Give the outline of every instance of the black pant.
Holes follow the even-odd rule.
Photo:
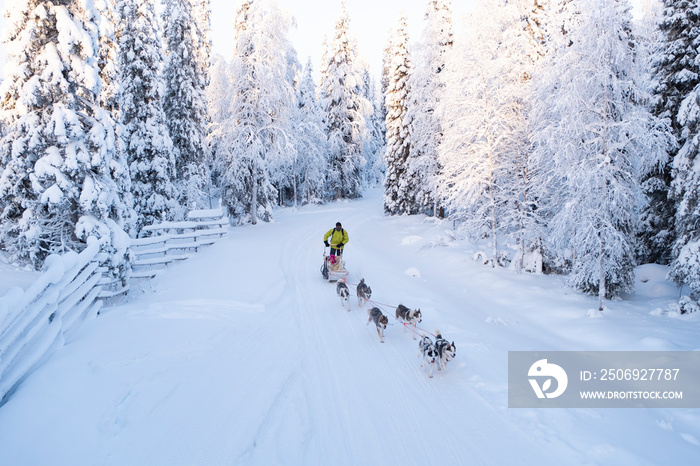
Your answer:
[[[341,256],[342,256],[342,249],[340,248],[335,248],[331,247],[330,251],[330,255]]]

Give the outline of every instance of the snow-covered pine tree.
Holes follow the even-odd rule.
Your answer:
[[[436,111],[444,91],[444,72],[447,52],[453,44],[451,9],[451,0],[429,0],[426,15],[426,22],[421,42],[412,54],[413,67],[409,80],[409,90],[410,152],[408,163],[408,177],[417,179],[413,199],[412,211],[435,215],[437,208],[437,186],[439,169],[438,160],[438,147],[441,142],[442,130]]]
[[[567,32],[568,41],[545,58],[546,76],[539,84],[536,109],[536,132],[537,152],[541,169],[550,176],[547,187],[562,199],[550,225],[550,236],[556,244],[574,251],[572,271],[568,279],[571,285],[585,292],[598,294],[600,310],[604,309],[604,300],[630,290],[633,283],[635,211],[638,188],[636,167],[661,158],[665,147],[659,147],[652,116],[644,106],[645,95],[638,85],[638,65],[635,61],[635,42],[631,32],[631,14],[627,1],[593,0],[580,3],[573,1],[567,5],[578,11],[579,22]]]
[[[298,202],[302,204],[311,203],[321,203],[324,197],[327,143],[324,127],[323,114],[318,102],[316,86],[313,77],[313,69],[310,57],[303,72],[297,93],[297,98],[299,105],[295,122],[296,127],[294,144],[296,148],[296,159],[294,165],[295,206]]]
[[[205,115],[206,119],[206,126],[207,144],[205,154],[205,168],[208,172],[207,177],[208,185],[206,189],[209,200],[210,208],[213,204],[213,200],[219,198],[213,178],[215,176],[213,163],[214,159],[211,153],[211,148],[208,141],[211,120],[210,109],[207,90],[211,80],[212,67],[213,63],[211,33],[211,0],[190,0],[193,1],[195,32],[198,54],[198,61],[199,87],[205,96],[206,103],[205,107],[207,111]]]
[[[109,166],[111,176],[116,184],[118,195],[121,200],[118,224],[124,236],[135,234],[136,213],[133,208],[133,196],[131,192],[131,177],[122,138],[123,132],[119,102],[121,89],[120,84],[121,78],[118,63],[118,46],[116,38],[115,29],[118,19],[118,14],[113,0],[94,0],[95,6],[100,13],[99,34],[99,46],[98,63],[102,85],[99,99],[100,105],[107,113],[115,130],[115,138],[113,154]],[[120,280],[123,287],[126,283],[129,269],[127,243],[114,238],[111,245],[103,245],[103,251],[108,253],[109,260],[104,264],[113,278]]]
[[[393,43],[393,39],[395,35],[395,30],[393,27],[389,33],[382,55],[382,68],[380,80],[380,107],[382,124],[383,138],[386,144],[386,125],[385,125],[387,113],[386,103],[386,99],[391,73],[390,67],[392,59]]]
[[[218,190],[222,164],[219,160],[220,155],[219,148],[222,140],[225,136],[226,123],[230,117],[230,110],[232,86],[230,75],[230,65],[221,55],[215,55],[212,60],[212,64],[209,74],[209,83],[206,89],[206,95],[209,121],[207,129],[207,138],[209,159],[207,165],[211,171],[211,181],[214,188]]]
[[[114,122],[116,135],[113,159],[110,165],[110,170],[118,188],[119,195],[123,202],[126,210],[121,216],[123,223],[122,227],[128,234],[134,234],[136,215],[133,209],[133,196],[131,192],[131,177],[122,139],[123,129],[121,122],[121,113],[119,101],[121,89],[120,85],[121,77],[119,67],[118,46],[115,33],[115,26],[118,22],[118,14],[113,0],[96,0],[95,5],[101,16],[99,36],[100,40],[98,64],[99,64],[102,87],[99,99],[101,107],[106,110]]]
[[[6,132],[6,128],[5,123],[2,118],[1,116],[0,118],[0,141],[5,136]],[[5,156],[0,151],[0,172],[1,174],[5,164]],[[2,83],[4,79],[0,77],[0,89],[2,89]]]
[[[385,145],[384,141],[385,127],[385,122],[379,102],[374,82],[371,77],[368,69],[364,69],[362,74],[363,78],[363,94],[365,98],[371,105],[371,111],[366,117],[368,136],[364,144],[364,156],[367,163],[365,167],[363,178],[363,184],[367,186],[378,186],[383,183],[385,170],[384,159],[384,155]]]
[[[460,228],[475,240],[489,238],[492,248],[491,266],[501,262],[502,242],[518,244],[519,263],[523,256],[526,239],[526,223],[529,207],[530,174],[529,169],[529,130],[527,122],[529,102],[529,80],[537,50],[532,50],[533,38],[524,26],[522,18],[527,16],[517,2],[500,3],[497,8],[481,6],[474,11],[471,20],[475,26],[469,33],[458,38],[463,45],[451,54],[446,66],[447,90],[440,108],[444,131],[443,142],[438,148],[444,178],[440,182],[442,197],[452,217],[460,220]]]
[[[206,79],[199,49],[203,41],[197,37],[202,29],[195,24],[190,0],[164,0],[163,18],[166,61],[163,75],[164,79],[163,107],[176,161],[175,165],[177,177],[176,186],[179,193],[179,203],[187,209],[200,208],[207,206],[205,191],[208,184],[206,129],[207,121],[206,98],[204,87]]]
[[[321,101],[327,125],[329,161],[326,185],[328,194],[332,199],[361,197],[361,172],[366,162],[363,156],[363,141],[366,137],[366,124],[364,115],[369,112],[369,102],[362,96],[362,78],[357,58],[356,41],[351,37],[349,29],[349,17],[344,4],[341,2],[341,11],[322,66],[321,89]]]
[[[289,205],[294,204],[296,196],[296,183],[295,164],[298,159],[298,152],[299,148],[295,136],[296,125],[299,107],[297,101],[294,99],[290,101],[285,100],[279,104],[285,108],[279,110],[276,124],[280,138],[277,144],[272,145],[266,155],[267,167],[271,182],[277,193],[277,205]],[[295,50],[290,41],[284,38],[283,42],[286,64],[286,71],[282,77],[285,81],[286,92],[291,91],[295,97],[299,79],[302,69]],[[286,26],[285,35],[293,21],[291,17],[282,15],[280,18]]]
[[[541,6],[541,19],[540,26],[544,33],[543,42],[552,51],[560,47],[571,44],[568,34],[580,21],[579,13],[580,5],[574,0],[535,0],[535,5]]]
[[[671,199],[672,168],[679,149],[685,145],[688,138],[694,138],[695,134],[687,131],[679,121],[679,113],[682,102],[700,82],[700,64],[697,45],[700,38],[700,11],[696,3],[678,0],[666,0],[658,25],[660,37],[652,56],[653,72],[652,91],[655,97],[653,113],[660,118],[669,122],[678,145],[670,150],[668,160],[661,166],[645,175],[643,179],[643,188],[649,199],[642,212],[640,238],[642,243],[640,257],[641,261],[667,264],[672,258],[673,243],[678,239],[674,224],[678,199]]]
[[[110,113],[115,121],[119,121],[119,103],[118,101],[119,95],[118,47],[115,35],[115,25],[117,22],[117,12],[115,8],[113,0],[94,0],[95,6],[100,13],[99,36],[98,61],[100,72],[100,76],[102,83],[100,97],[100,105]]]
[[[385,102],[386,110],[386,133],[387,143],[384,158],[386,169],[383,201],[385,214],[398,215],[417,213],[412,210],[413,205],[412,200],[417,180],[407,178],[408,160],[410,149],[410,134],[407,108],[409,92],[408,85],[409,77],[412,67],[408,47],[407,17],[402,13],[390,40],[391,52],[386,55],[391,60],[386,65],[388,72]]]
[[[538,64],[533,80],[533,105],[529,119],[532,147],[530,157],[531,175],[533,179],[531,198],[534,202],[535,219],[539,225],[550,225],[555,214],[565,208],[566,198],[563,180],[554,180],[552,176],[553,150],[548,147],[548,141],[539,139],[539,131],[546,122],[539,121],[545,116],[539,110],[547,110],[546,119],[555,120],[560,117],[554,114],[554,109],[536,105],[536,101],[541,95],[540,89],[553,90],[556,86],[556,76],[549,72],[557,56],[556,52],[571,45],[569,31],[578,24],[580,15],[577,9],[579,5],[571,0],[536,0],[533,19],[542,33],[543,57]],[[571,269],[571,251],[561,249],[550,240],[548,230],[545,228],[545,239],[541,246],[543,260],[542,267],[544,273],[569,273]]]
[[[700,300],[700,236],[696,227],[700,221],[700,142],[698,136],[700,132],[700,87],[697,62],[700,58],[697,53],[697,44],[700,39],[698,27],[698,16],[700,12],[696,4],[667,1],[661,28],[667,28],[667,37],[677,39],[671,42],[678,55],[675,61],[670,53],[667,57],[669,72],[675,67],[676,72],[661,89],[665,91],[661,96],[681,145],[672,161],[672,173],[671,194],[676,203],[675,224],[676,239],[673,246],[669,277],[680,285],[687,285],[691,291],[691,299]],[[688,92],[687,84],[694,84],[694,88]],[[681,313],[686,310],[681,305]]]
[[[290,45],[286,36],[291,20],[270,2],[244,0],[238,10],[235,22],[235,50],[231,65],[232,77],[231,104],[229,118],[224,124],[217,154],[221,178],[222,197],[230,215],[240,224],[249,222],[255,224],[259,220],[268,221],[272,220],[272,207],[277,195],[270,181],[269,165],[271,161],[278,162],[290,138],[291,122],[291,110],[297,106],[293,87],[288,79],[289,73],[288,56]]]
[[[465,28],[455,40],[453,51],[449,53],[444,76],[446,90],[438,110],[444,133],[442,143],[439,147],[439,162],[442,168],[439,194],[445,205],[448,215],[459,223],[459,229],[464,232],[474,241],[490,237],[492,244],[491,265],[495,267],[498,258],[499,202],[498,182],[504,179],[504,168],[499,156],[503,156],[499,138],[508,130],[504,126],[504,118],[497,112],[498,106],[492,91],[489,86],[500,87],[501,83],[494,63],[498,57],[498,47],[502,38],[500,25],[496,20],[500,15],[481,5],[468,16],[473,28]]]
[[[506,199],[503,217],[507,242],[517,248],[513,263],[515,269],[536,272],[542,272],[543,239],[546,234],[544,225],[535,213],[539,210],[538,198],[546,194],[536,192],[539,185],[538,173],[530,159],[532,147],[531,111],[533,104],[533,77],[545,52],[543,23],[544,8],[542,0],[510,0],[503,3],[503,40],[499,47],[499,54],[508,57],[505,67],[499,71],[504,87],[497,92],[504,103],[504,109],[510,108],[511,115],[508,134],[503,134],[508,176],[501,188]]]
[[[198,58],[200,83],[200,89],[206,89],[209,84],[210,76],[210,70],[212,59],[211,26],[211,0],[191,0],[193,7],[193,13],[194,25],[193,34],[195,38]]]
[[[0,235],[2,246],[14,260],[29,262],[39,269],[49,254],[82,249],[89,236],[97,236],[108,246],[112,240],[125,244],[120,215],[125,210],[110,172],[114,147],[114,127],[110,117],[99,105],[101,83],[98,56],[100,15],[91,1],[58,2],[34,0],[14,0],[6,3],[6,29],[4,39],[7,46],[8,64],[1,91],[0,115],[8,131],[2,140],[3,170],[0,179]],[[114,268],[125,262],[123,256],[114,258]]]
[[[119,60],[122,77],[121,109],[124,128],[124,143],[132,179],[132,191],[137,218],[135,228],[136,235],[140,234],[144,226],[163,221],[181,218],[184,212],[177,202],[178,194],[173,182],[175,175],[175,162],[172,143],[166,124],[162,105],[160,71],[163,59],[160,35],[154,4],[149,0],[123,0],[119,5],[119,26],[118,30]]]

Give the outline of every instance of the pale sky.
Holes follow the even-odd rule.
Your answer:
[[[369,64],[373,75],[378,75],[383,49],[386,43],[390,29],[396,25],[402,7],[407,15],[412,40],[419,39],[423,26],[423,17],[429,0],[344,0],[350,17],[351,32],[358,40],[358,52]],[[294,44],[302,66],[311,57],[315,72],[319,70],[324,36],[331,36],[340,11],[340,0],[277,0],[277,5],[288,11],[294,16],[297,26],[290,34],[290,38]],[[211,0],[212,14],[212,33],[213,51],[230,60],[233,49],[233,23],[238,0]],[[477,0],[453,0],[453,9],[456,15],[464,13]],[[0,63],[5,64],[5,47],[0,43]],[[0,0],[0,8],[4,9],[6,0]],[[0,27],[4,26],[0,19]]]
[[[410,37],[412,41],[419,40],[423,26],[423,18],[429,0],[344,0],[350,19],[351,33],[357,38],[359,55],[367,61],[374,76],[379,76],[383,49],[386,43],[390,29],[396,26],[401,9],[407,14]],[[277,0],[277,5],[288,11],[296,18],[297,28],[289,36],[296,48],[300,62],[304,65],[311,56],[315,72],[319,71],[324,36],[331,36],[340,11],[341,0]],[[230,60],[232,52],[233,22],[238,0],[211,0],[212,12],[212,33],[213,51]],[[471,9],[478,0],[452,0],[453,15],[457,18]],[[5,47],[0,43],[0,66],[5,64]],[[4,10],[5,0],[0,0],[0,10]],[[632,0],[633,5],[645,0]],[[0,29],[4,26],[0,17]]]
[[[390,30],[397,24],[401,9],[406,13],[412,41],[419,39],[423,26],[423,19],[429,0],[344,0],[350,19],[350,31],[358,40],[358,53],[368,62],[372,75],[379,76],[382,55]],[[296,29],[291,32],[290,37],[296,48],[300,62],[305,65],[310,55],[315,71],[319,71],[324,36],[332,37],[335,24],[339,16],[341,0],[277,0],[277,5],[291,13],[296,21]],[[229,59],[232,53],[233,28],[232,24],[238,2],[231,0],[212,0],[212,26],[214,51]],[[455,17],[463,14],[476,3],[476,0],[452,0]]]

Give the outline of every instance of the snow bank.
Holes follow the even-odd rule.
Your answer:
[[[656,264],[645,264],[636,268],[635,275],[635,280],[634,291],[637,296],[653,298],[666,297],[678,297],[680,293],[678,287],[672,282],[666,279],[670,267]]]

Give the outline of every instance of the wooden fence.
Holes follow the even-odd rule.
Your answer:
[[[180,222],[165,222],[145,227],[143,231],[151,236],[144,238],[132,240],[131,244],[133,255],[132,270],[131,277],[135,279],[142,278],[151,278],[155,276],[171,263],[189,258],[193,252],[199,251],[202,247],[210,245],[227,235],[229,219],[220,209],[192,211],[188,215],[188,220]]]
[[[108,256],[100,251],[100,243],[92,238],[81,253],[70,252],[61,256],[50,256],[45,262],[45,270],[33,284],[24,291],[18,288],[12,289],[0,298],[0,406],[4,403],[21,381],[55,349],[63,345],[65,335],[86,319],[96,317],[106,301],[126,295],[131,287],[106,276],[103,264]],[[227,234],[228,219],[220,209],[190,212],[187,222],[167,222],[146,227],[145,231],[154,236],[131,240],[132,270],[129,280],[147,279],[155,276],[170,263],[187,258],[204,246],[212,244]]]
[[[17,288],[11,290],[0,299],[0,406],[28,373],[29,373],[54,349],[63,345],[63,335],[84,319],[96,316],[103,302],[96,298],[101,290],[99,283],[103,276],[95,259],[99,252],[99,243],[94,241],[80,253],[70,252],[61,256],[51,256],[47,258],[45,272],[25,292]]]

